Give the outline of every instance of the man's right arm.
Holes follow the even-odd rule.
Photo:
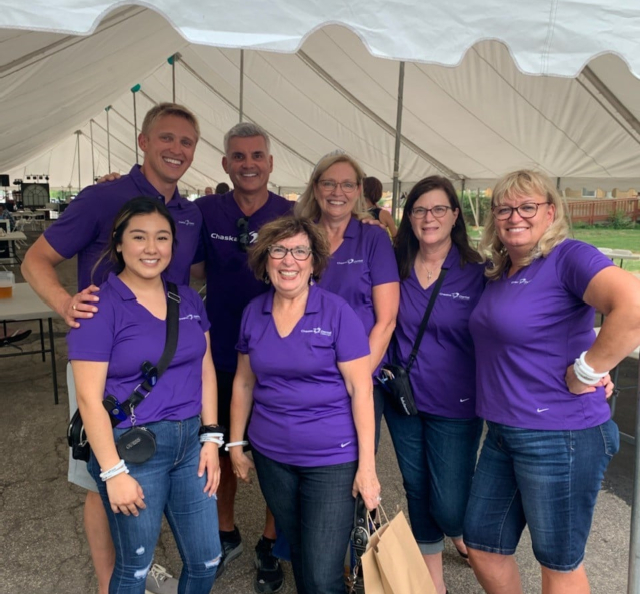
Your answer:
[[[95,285],[91,285],[79,293],[72,296],[66,290],[59,281],[55,268],[59,264],[65,260],[51,245],[42,234],[26,253],[21,267],[21,271],[25,279],[44,302],[61,316],[70,327],[77,328],[79,324],[76,319],[91,318],[98,309],[91,303],[99,301],[99,297],[92,294],[99,290]]]

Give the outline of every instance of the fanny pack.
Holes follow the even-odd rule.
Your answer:
[[[383,365],[376,379],[386,391],[386,395],[396,410],[401,414],[407,416],[414,416],[418,414],[412,387],[410,381],[409,373],[416,359],[419,347],[426,329],[428,321],[448,269],[443,267],[435,284],[415,340],[414,345],[406,366],[395,363],[388,363]]]
[[[144,379],[134,390],[131,395],[125,402],[121,403],[112,395],[108,395],[102,402],[108,412],[112,427],[116,427],[121,422],[130,417],[133,426],[119,437],[116,445],[119,455],[126,462],[139,464],[145,462],[155,454],[156,448],[155,434],[147,427],[136,427],[135,410],[140,403],[148,397],[159,379],[169,366],[175,354],[178,340],[179,305],[181,301],[176,284],[167,282],[167,311],[165,348],[156,367],[146,360],[141,368]],[[85,461],[89,461],[91,451],[80,413],[78,408],[72,417],[67,430],[67,440],[73,459]]]

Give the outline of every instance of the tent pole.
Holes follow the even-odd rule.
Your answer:
[[[172,100],[174,104],[176,101],[176,80],[175,63],[177,55],[178,54],[174,54],[170,59],[170,63],[172,68]]]
[[[239,122],[241,123],[243,120],[243,110],[244,88],[244,51],[242,48],[240,51],[240,70],[239,93]]]
[[[139,164],[139,154],[137,138],[138,135],[137,130],[137,119],[136,98],[136,94],[140,89],[142,85],[138,84],[131,88],[131,90],[133,97],[133,104],[134,126],[134,142],[136,157],[136,164]]]
[[[402,125],[403,98],[404,86],[405,62],[400,62],[399,67],[397,110],[396,130],[394,160],[393,181],[392,210],[393,217],[397,219],[398,215],[399,195],[399,169],[400,151],[402,135],[401,131]]]
[[[77,136],[77,152],[78,174],[78,191],[80,192],[82,188],[81,183],[80,159],[80,135],[83,133],[79,130],[78,129],[75,133]]]
[[[92,168],[92,180],[96,181],[95,180],[95,166],[94,149],[93,128],[93,124],[94,120],[90,118],[90,134],[91,146]]]
[[[105,108],[106,113],[107,125],[107,142],[108,164],[108,173],[112,173],[111,164],[110,138],[109,115],[109,111],[112,107],[110,105]]]
[[[628,594],[640,594],[640,487],[640,408],[636,413],[635,438],[635,466],[633,486],[634,486],[632,502],[629,559],[628,582]],[[638,367],[638,375],[637,402],[640,407],[640,361]]]

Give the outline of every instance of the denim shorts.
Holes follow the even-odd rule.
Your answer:
[[[535,557],[541,565],[552,570],[564,572],[574,571],[582,562],[587,539],[590,531],[596,500],[606,468],[619,447],[619,432],[616,424],[611,420],[590,429],[566,431],[534,430],[516,428],[487,421],[488,431],[474,476],[464,524],[464,540],[467,546],[478,550],[505,555],[514,554],[525,525],[529,527]]]

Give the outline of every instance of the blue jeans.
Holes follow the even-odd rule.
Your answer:
[[[534,554],[540,564],[552,570],[569,572],[577,568],[582,562],[597,496],[608,463],[619,448],[619,433],[616,424],[611,420],[599,426],[583,430],[559,431],[520,429],[487,421],[488,431],[478,463],[464,525],[464,540],[468,547],[497,554],[510,555],[514,553],[525,525],[529,526]]]
[[[283,531],[291,547],[291,560],[298,594],[344,594],[345,590],[343,575],[345,557],[353,524],[355,501],[352,495],[352,488],[358,462],[316,467],[303,467],[279,463],[261,454],[254,447],[253,457],[261,488],[267,504],[274,516],[278,527]]]
[[[477,418],[469,419],[454,419],[421,413],[411,417],[399,414],[387,400],[384,415],[391,435],[402,476],[408,504],[409,516],[413,533],[423,554],[436,554],[444,549],[444,535],[454,538],[461,538],[463,531],[463,522],[473,476],[482,429],[482,420]]]
[[[156,435],[157,449],[153,457],[143,464],[128,464],[130,475],[137,480],[143,490],[146,509],[141,509],[138,517],[112,513],[105,484],[99,477],[100,468],[93,454],[88,464],[89,471],[95,479],[108,516],[111,533],[116,550],[116,563],[109,589],[110,594],[144,594],[146,576],[153,561],[153,555],[160,532],[163,512],[167,518],[177,544],[183,563],[178,589],[178,594],[209,594],[214,582],[221,551],[219,539],[216,498],[204,493],[206,474],[200,479],[197,475],[200,451],[198,432],[200,424],[199,416],[182,421],[164,421],[145,424]],[[112,430],[116,441],[127,429],[116,429]]]

